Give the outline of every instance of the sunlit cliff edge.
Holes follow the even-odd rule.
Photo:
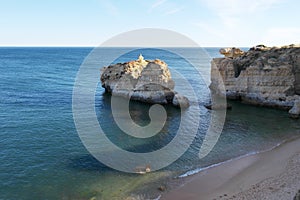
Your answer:
[[[211,83],[210,88],[212,92],[221,96],[225,95],[229,99],[233,99],[240,100],[246,103],[262,106],[273,107],[289,110],[289,113],[292,118],[299,118],[300,112],[300,45],[293,45],[278,47],[267,47],[263,45],[259,45],[244,52],[237,48],[231,48],[221,49],[220,53],[226,57],[218,58],[214,58],[211,63]],[[222,94],[220,87],[224,82],[226,94]],[[220,73],[223,80],[218,79],[216,73]]]

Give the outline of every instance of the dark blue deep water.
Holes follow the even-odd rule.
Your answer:
[[[144,175],[128,174],[111,169],[98,161],[88,153],[78,136],[73,119],[72,106],[72,94],[76,75],[81,65],[93,48],[0,48],[0,199],[92,199],[123,199],[130,195],[155,196],[159,185],[168,181],[172,178],[191,170],[204,167],[250,153],[267,149],[287,139],[299,135],[300,126],[298,121],[289,119],[285,111],[250,106],[231,101],[233,109],[228,111],[224,128],[220,139],[214,149],[206,158],[199,160],[198,152],[209,123],[210,111],[202,106],[209,101],[209,91],[203,81],[198,80],[196,70],[183,59],[170,52],[151,49],[143,49],[132,51],[118,58],[115,62],[122,62],[136,59],[140,52],[147,59],[159,58],[167,63],[171,70],[176,70],[186,78],[195,90],[199,103],[193,101],[193,106],[199,106],[202,121],[193,143],[185,154],[177,161],[164,169]],[[156,150],[169,143],[175,135],[178,127],[180,113],[177,109],[166,106],[168,115],[167,124],[159,135],[147,140],[133,139],[127,136],[122,136],[111,115],[110,106],[110,96],[103,93],[100,83],[95,92],[95,108],[98,119],[105,131],[109,133],[108,137],[111,141],[124,149],[134,152],[147,152]],[[218,48],[205,48],[209,56],[202,54],[196,49],[183,48],[178,50],[183,52],[201,68],[203,79],[209,79],[210,65],[210,57],[218,57]],[[131,115],[138,124],[147,124],[149,120],[147,113],[150,106],[140,103],[132,103],[131,108]],[[117,48],[104,48],[100,50],[105,61],[105,54],[121,50]],[[176,87],[182,90],[185,86],[179,82]],[[100,62],[99,69],[102,67]]]

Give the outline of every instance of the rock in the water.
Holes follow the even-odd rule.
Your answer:
[[[295,101],[293,106],[289,111],[289,116],[292,118],[298,119],[300,115],[300,100],[296,100],[298,101]]]
[[[175,94],[174,98],[173,99],[172,104],[177,107],[180,107],[185,108],[189,107],[189,102],[188,98],[179,94]]]
[[[166,191],[166,187],[162,185],[158,187],[158,190],[162,192]]]
[[[175,106],[188,107],[189,103],[188,99],[185,97],[176,93],[173,89],[174,89],[175,84],[171,77],[171,74],[166,63],[158,59],[151,61],[145,60],[141,54],[137,60],[124,63],[120,63],[108,66],[103,68],[100,79],[103,87],[105,88],[106,92],[112,93],[112,95],[120,96],[147,103],[156,104],[154,103],[163,104],[172,104]]]
[[[235,57],[215,58],[212,60],[211,77],[211,83],[210,88],[216,95],[225,96],[229,99],[234,99],[241,100],[244,102],[256,105],[274,107],[280,108],[288,110],[294,106],[294,102],[300,98],[300,45],[292,45],[280,47],[267,47],[263,45],[257,45],[242,55]],[[226,92],[225,94],[221,92],[222,83],[224,83]],[[220,73],[222,80],[218,79],[218,73]],[[294,113],[295,108],[290,112]]]
[[[300,190],[298,190],[298,191],[294,197],[293,200],[300,200]]]

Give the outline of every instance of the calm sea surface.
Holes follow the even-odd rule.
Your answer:
[[[203,79],[199,79],[199,75],[193,66],[174,52],[156,49],[141,49],[130,51],[117,59],[114,63],[135,60],[141,52],[146,59],[154,59],[158,58],[165,61],[172,71],[176,71],[188,80],[195,92],[199,102],[192,102],[191,110],[197,106],[200,110],[201,122],[196,136],[189,148],[178,160],[169,166],[158,171],[144,175],[130,174],[117,171],[105,166],[88,153],[78,136],[73,119],[72,108],[72,94],[77,72],[85,59],[93,49],[89,48],[0,48],[0,199],[90,199],[94,197],[98,199],[122,199],[134,194],[146,198],[154,198],[158,193],[157,187],[165,184],[174,178],[193,170],[219,163],[236,157],[267,149],[287,139],[300,135],[300,121],[289,119],[286,111],[255,107],[241,104],[237,102],[231,102],[233,109],[228,111],[224,128],[218,143],[210,154],[201,161],[198,157],[198,153],[210,121],[210,111],[203,106],[210,98],[209,91],[204,80],[209,80],[210,64],[210,57],[219,57],[218,48],[206,48],[207,55],[197,49],[188,48],[176,49],[176,52],[181,52],[201,70]],[[159,134],[147,139],[137,139],[123,133],[116,124],[112,116],[110,104],[110,96],[103,93],[104,89],[99,84],[95,92],[95,108],[99,123],[111,141],[125,150],[133,152],[150,152],[161,148],[169,143],[175,137],[180,121],[180,110],[169,106],[165,106],[168,116],[166,124]],[[137,124],[143,125],[149,123],[148,111],[149,105],[131,101],[130,108],[131,115]],[[106,56],[124,49],[114,48],[99,49],[104,62]],[[187,96],[192,95],[184,93],[185,85],[174,75],[176,89]],[[194,126],[194,122],[191,118],[189,126]],[[103,66],[100,61],[99,69]]]

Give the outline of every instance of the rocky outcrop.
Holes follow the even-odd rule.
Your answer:
[[[298,190],[298,191],[294,197],[293,200],[300,200],[300,190]]]
[[[259,45],[250,49],[242,55],[235,57],[215,58],[212,60],[211,83],[210,87],[213,92],[222,96],[223,95],[230,99],[238,99],[251,104],[289,109],[291,117],[298,117],[300,114],[299,106],[300,96],[300,46],[296,45],[292,45],[280,47],[267,47],[263,45]],[[221,94],[220,86],[223,82],[226,90],[226,94]],[[220,73],[223,80],[218,80],[216,74],[216,73]]]
[[[101,79],[102,86],[107,92],[117,96],[121,96],[133,100],[154,104],[172,104],[178,107],[189,107],[189,100],[185,97],[181,95],[174,91],[175,84],[171,77],[171,74],[166,63],[158,59],[152,61],[148,60],[144,60],[143,56],[141,54],[137,60],[124,63],[120,63],[111,65],[103,68],[101,74]]]
[[[226,57],[234,58],[240,56],[244,54],[244,50],[243,52],[242,50],[238,48],[233,47],[231,48],[222,48],[219,50],[220,54],[224,55]]]
[[[300,100],[296,100],[294,103],[293,107],[289,110],[289,114],[291,118],[295,118],[295,119],[299,118],[300,112]]]

